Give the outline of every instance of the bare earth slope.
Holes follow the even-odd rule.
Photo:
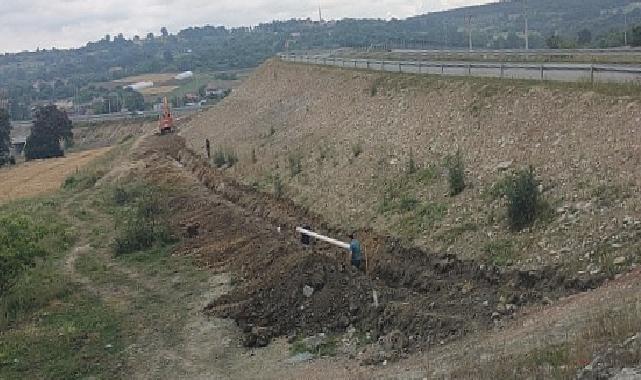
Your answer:
[[[272,61],[260,67],[240,89],[218,106],[183,126],[183,134],[196,152],[204,154],[205,137],[211,139],[212,151],[235,150],[241,161],[228,171],[242,181],[266,192],[274,192],[275,183],[284,183],[284,194],[336,224],[346,227],[370,226],[380,233],[400,236],[420,246],[439,251],[449,251],[463,257],[479,257],[518,266],[529,267],[551,262],[564,262],[580,272],[614,271],[614,265],[635,261],[641,206],[638,201],[641,136],[637,131],[641,118],[639,98],[606,96],[592,92],[556,89],[510,81],[502,82],[473,79],[445,79],[306,66]],[[492,188],[507,172],[533,165],[551,208],[550,220],[522,233],[511,233],[505,224],[504,201],[492,195]],[[459,197],[449,197],[444,159],[460,149],[466,162],[468,189]],[[420,168],[416,175],[407,173],[411,156]]]

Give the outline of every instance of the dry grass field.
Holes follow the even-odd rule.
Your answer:
[[[112,81],[115,83],[124,84],[128,84],[140,82],[147,82],[162,83],[173,80],[178,73],[153,73],[151,74],[147,74],[127,77]]]
[[[178,86],[169,85],[167,86],[160,86],[142,89],[138,92],[146,96],[153,95],[159,95],[168,94],[181,87]]]
[[[0,204],[17,199],[31,197],[55,191],[59,189],[65,178],[79,169],[85,166],[94,159],[101,156],[107,152],[110,148],[103,148],[70,154],[63,158],[55,159],[31,161],[17,166],[0,169]]]

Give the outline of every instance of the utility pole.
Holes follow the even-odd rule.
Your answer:
[[[443,49],[447,49],[448,43],[447,29],[447,25],[445,21],[443,21],[443,40],[444,42]]]
[[[628,34],[627,17],[627,13],[624,13],[624,46],[628,47]]]
[[[525,50],[529,50],[529,32],[528,17],[528,13],[527,0],[523,0],[524,8],[524,16],[525,26],[524,30],[525,38]]]
[[[472,34],[472,20],[473,16],[472,15],[468,15],[467,17],[466,15],[466,22],[468,27],[469,47],[469,51],[472,51],[473,49]]]

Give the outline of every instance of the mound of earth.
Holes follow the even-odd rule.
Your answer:
[[[244,344],[250,346],[265,346],[272,338],[281,336],[298,337],[321,333],[340,333],[351,327],[369,333],[373,339],[393,340],[396,352],[408,352],[451,341],[471,332],[487,330],[508,320],[524,305],[535,304],[597,286],[604,280],[604,276],[575,276],[553,267],[526,271],[489,266],[473,260],[463,260],[452,254],[441,254],[402,244],[396,239],[381,236],[369,230],[358,230],[357,235],[364,243],[369,261],[366,274],[350,268],[346,251],[320,243],[308,248],[302,246],[293,228],[297,221],[311,222],[317,231],[334,236],[346,236],[347,231],[331,226],[312,213],[288,202],[239,184],[222,169],[213,168],[184,146],[184,142],[177,136],[154,137],[159,143],[138,147],[152,157],[168,157],[175,163],[158,170],[157,176],[176,181],[170,174],[178,168],[194,176],[202,185],[193,196],[174,200],[174,208],[181,210],[175,221],[186,238],[175,254],[194,255],[211,270],[230,271],[235,275],[236,289],[229,294],[212,302],[207,308],[207,313],[234,319],[245,333]]]
[[[237,91],[216,107],[193,118],[182,131],[190,147],[203,154],[205,139],[210,139],[213,151],[235,151],[240,161],[226,171],[238,181],[268,194],[278,188],[283,195],[346,230],[353,228],[374,228],[379,235],[391,235],[429,251],[449,252],[461,257],[525,269],[538,268],[563,263],[575,272],[620,272],[628,264],[638,261],[635,248],[641,240],[641,204],[635,201],[641,192],[641,177],[638,173],[641,142],[638,126],[641,119],[641,99],[636,96],[613,96],[577,89],[524,82],[487,80],[480,78],[443,78],[293,64],[273,60],[260,67]],[[550,205],[546,219],[521,233],[511,231],[506,220],[505,200],[493,192],[507,174],[534,165],[544,198]],[[464,158],[467,189],[457,197],[449,196],[446,158],[460,150]],[[417,173],[411,173],[410,162],[414,161]]]

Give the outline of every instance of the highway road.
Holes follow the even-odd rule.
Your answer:
[[[641,65],[584,64],[562,63],[552,63],[538,64],[487,62],[448,61],[409,60],[393,61],[369,59],[334,58],[322,56],[287,55],[283,54],[280,59],[302,63],[330,65],[349,68],[355,68],[406,73],[463,76],[492,77],[512,79],[577,82],[612,83],[630,83],[641,84]]]

